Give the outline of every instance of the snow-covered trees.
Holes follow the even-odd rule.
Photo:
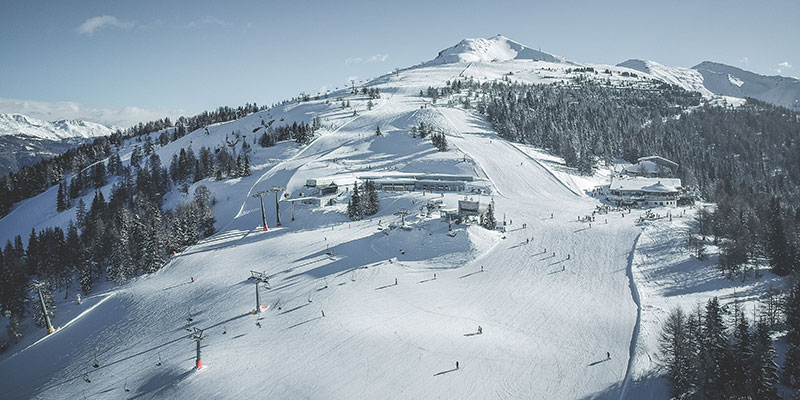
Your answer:
[[[363,205],[362,207],[364,215],[368,216],[375,215],[379,211],[380,205],[380,201],[378,193],[375,184],[371,181],[367,181],[364,185],[364,193],[362,199]]]
[[[431,134],[431,141],[434,146],[440,151],[447,151],[448,147],[446,138],[443,132],[435,132]]]
[[[363,217],[363,210],[361,196],[359,192],[359,187],[358,183],[354,183],[353,190],[347,208],[347,212],[350,219],[354,221],[361,220]]]
[[[673,310],[663,326],[660,338],[660,360],[666,369],[668,378],[672,384],[673,398],[746,398],[777,399],[778,368],[774,360],[775,354],[769,327],[763,317],[752,330],[742,310],[737,307],[733,310],[733,328],[729,333],[723,310],[716,298],[711,298],[704,307],[686,316],[681,309]]]
[[[373,182],[367,181],[360,187],[357,182],[354,185],[350,200],[349,200],[347,209],[348,215],[352,221],[360,220],[365,216],[375,215],[379,211],[380,205],[380,201],[376,186]]]
[[[496,228],[497,224],[496,219],[494,213],[494,203],[493,201],[489,203],[486,211],[481,215],[480,220],[480,225],[487,229],[492,230]]]
[[[198,209],[197,213],[198,227],[201,237],[208,237],[214,233],[214,228],[215,218],[211,207],[216,203],[210,191],[205,185],[200,185],[195,189],[194,198],[194,202]]]

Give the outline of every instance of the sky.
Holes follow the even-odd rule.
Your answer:
[[[438,52],[468,37],[489,37],[499,33],[525,45],[582,62],[616,64],[631,58],[650,59],[667,65],[689,67],[708,59],[767,75],[800,76],[800,1],[682,1],[659,2],[637,1],[415,1],[266,1],[115,1],[111,0],[61,1],[9,1],[3,3],[0,15],[0,100],[23,99],[41,102],[74,102],[88,109],[143,110],[149,116],[159,112],[192,114],[223,105],[237,106],[246,103],[271,104],[297,95],[340,87],[353,78],[366,79],[435,58]]]

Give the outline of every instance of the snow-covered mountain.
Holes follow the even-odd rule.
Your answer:
[[[42,120],[18,113],[0,114],[0,175],[15,171],[24,166],[31,165],[42,159],[56,156],[72,148],[95,138],[110,135],[114,131],[110,127],[97,123],[80,120],[68,120],[64,119],[51,122]]]
[[[767,76],[758,74],[728,65],[709,61],[705,61],[693,67],[703,78],[704,86],[714,94],[737,97],[751,97],[765,102],[783,106],[795,110],[800,110],[800,80],[792,78],[779,76]]]
[[[724,64],[705,61],[691,68],[666,66],[651,60],[630,59],[617,65],[645,73],[654,78],[686,89],[699,92],[707,97],[716,95],[740,98],[751,97],[762,101],[800,111],[800,80],[786,77],[761,75]]]
[[[113,129],[101,124],[80,120],[66,120],[64,119],[51,122],[38,119],[17,113],[12,114],[0,114],[0,136],[10,135],[23,136],[39,139],[43,139],[56,141],[76,138],[87,139],[109,135],[113,133]]]
[[[645,73],[658,80],[674,85],[678,86],[686,90],[699,92],[705,96],[713,96],[713,92],[707,89],[704,85],[703,76],[696,70],[687,68],[666,66],[654,61],[635,59],[631,59],[616,65]]]
[[[422,65],[430,65],[469,62],[484,62],[518,60],[538,60],[552,62],[566,62],[565,58],[530,48],[499,34],[488,39],[480,38],[468,38],[451,47],[441,51],[436,58]]]
[[[203,184],[215,195],[216,234],[170,256],[163,268],[119,285],[102,281],[78,304],[73,291],[57,293],[56,333],[46,336],[29,322],[27,336],[0,355],[0,393],[9,398],[340,398],[669,398],[669,390],[656,372],[658,331],[669,310],[679,305],[689,308],[713,295],[752,309],[752,284],[726,280],[712,264],[695,260],[682,243],[697,211],[694,207],[673,218],[637,222],[644,210],[600,212],[601,200],[587,193],[613,173],[610,169],[591,177],[576,175],[562,160],[538,149],[501,139],[482,115],[452,99],[434,102],[418,93],[429,87],[442,87],[455,76],[490,81],[504,78],[527,83],[578,82],[589,79],[628,86],[649,85],[651,77],[712,96],[698,71],[647,64],[615,66],[566,62],[563,58],[536,51],[501,36],[486,39],[466,39],[427,63],[372,80],[364,86],[381,91],[379,99],[345,89],[331,93],[330,98],[287,102],[236,120],[203,127],[153,150],[163,164],[186,149],[231,148],[234,152],[263,132],[266,120],[281,123],[324,121],[314,140],[303,146],[288,140],[267,148],[255,144],[248,150],[252,175],[218,179],[205,178],[165,193],[165,209],[190,201],[194,189]],[[307,185],[310,178],[426,174],[473,177],[463,192],[381,191],[379,213],[352,222],[347,216],[348,189],[320,205],[280,202],[280,210],[253,195],[276,187],[276,201],[316,195]],[[66,227],[77,216],[76,198],[66,211],[56,212],[57,185],[18,204],[0,222],[0,243],[53,226]],[[449,223],[443,216],[467,198],[494,205],[502,231]],[[445,133],[449,148],[442,152],[410,132],[421,123]],[[252,270],[263,271],[271,285],[259,293],[264,312],[255,314]],[[188,336],[194,327],[205,330],[202,351],[203,369],[195,370],[195,344]],[[137,140],[132,139],[118,147],[122,162],[128,166]],[[109,200],[119,176],[98,189]],[[86,205],[92,202],[94,189],[80,195]],[[262,228],[262,207],[269,207],[265,216],[269,231]],[[690,283],[675,278],[690,270]],[[598,212],[596,223],[580,220]]]

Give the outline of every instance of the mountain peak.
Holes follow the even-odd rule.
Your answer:
[[[484,62],[505,61],[518,59],[539,60],[551,62],[565,62],[566,60],[562,57],[536,50],[508,38],[500,34],[487,38],[467,38],[462,40],[454,46],[440,51],[436,58],[423,65],[433,65],[468,62]]]
[[[79,138],[88,139],[96,137],[109,135],[114,132],[112,129],[103,125],[91,122],[80,120],[62,120],[51,122],[38,119],[19,113],[12,113],[8,114],[0,114],[0,136],[9,135],[21,135],[40,139],[44,139],[56,141],[74,138]]]

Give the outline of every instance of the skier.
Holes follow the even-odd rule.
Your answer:
[[[81,303],[81,296],[79,292],[77,295],[77,304],[80,305]]]
[[[256,324],[257,327],[260,328],[261,328],[261,326],[260,322],[257,321]]]
[[[324,310],[321,310],[321,313],[322,317],[325,317]]]
[[[456,369],[459,369],[459,363],[460,362],[456,361]]]
[[[484,268],[482,264],[481,268],[481,272],[484,272]]]
[[[571,256],[572,255],[568,254],[567,260],[569,260]]]
[[[191,277],[191,283],[194,283],[194,279],[195,278]]]
[[[610,360],[610,352],[607,352],[607,359]]]
[[[528,238],[526,238],[526,244],[529,244],[530,239]]]
[[[482,334],[482,327],[479,325],[477,330],[478,334]]]
[[[435,272],[433,275],[433,279],[436,279],[437,277]]]
[[[395,285],[398,285],[398,281],[396,277],[395,280]]]
[[[555,218],[554,217],[554,215],[552,212],[551,214],[551,219]]]
[[[565,271],[565,265],[562,265],[562,272]]]

